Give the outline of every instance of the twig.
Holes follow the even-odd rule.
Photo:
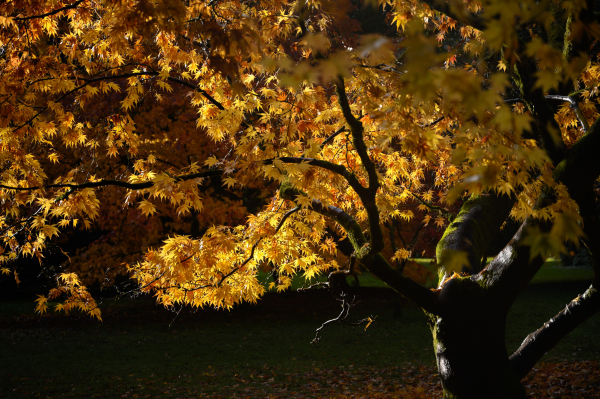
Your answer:
[[[327,287],[329,284],[329,282],[318,282],[316,283],[311,285],[307,287],[302,287],[297,289],[297,292],[300,292],[309,290],[316,287],[325,286]]]
[[[452,215],[454,214],[448,211],[444,208],[439,206],[436,206],[431,203],[425,201],[420,198],[415,194],[411,192],[411,195],[416,199],[422,204],[426,206],[432,210],[435,210],[439,212],[442,216]]]
[[[568,96],[556,95],[546,95],[545,98],[547,99],[561,101],[569,102],[571,107],[574,111],[583,129],[584,133],[588,133],[589,125],[586,119],[581,110],[578,106],[578,103],[574,96],[580,92],[575,92]],[[512,99],[503,100],[507,103],[510,102],[523,102],[524,100],[520,98],[516,98]]]
[[[227,274],[223,276],[219,282],[218,282],[217,286],[221,285],[225,279],[232,275],[237,271],[248,263],[253,258],[255,250],[264,237],[264,236],[258,239],[251,248],[251,252],[249,256],[243,263],[236,267]],[[277,233],[283,225],[287,218],[294,213],[302,209],[300,207],[295,207],[284,214],[275,231],[272,233],[273,235]]]
[[[428,124],[422,125],[417,125],[420,126],[421,128],[425,128],[430,127],[435,125],[441,121],[445,119],[445,116],[442,116]]]
[[[577,101],[574,97],[570,96],[550,95],[546,95],[545,98],[554,100],[563,101],[569,102],[571,107],[574,111],[583,129],[584,133],[588,133],[587,132],[589,128],[589,125],[586,119],[578,105]]]
[[[322,149],[338,135],[346,130],[345,126],[342,126],[342,127],[328,137],[321,143],[320,148]]]
[[[88,182],[80,184],[55,184],[43,186],[25,187],[13,187],[0,184],[0,188],[19,191],[29,191],[53,188],[71,188],[71,192],[78,189],[111,186],[117,186],[133,190],[138,190],[152,187],[154,184],[153,180],[141,183],[130,183],[118,180],[101,180],[94,182]],[[187,175],[175,177],[175,181],[185,181],[197,178],[209,177],[211,176],[220,175],[224,172],[219,169],[214,169]]]
[[[44,14],[25,17],[17,17],[13,18],[13,20],[18,21],[27,21],[25,20],[44,18],[48,16],[51,16],[63,11],[75,8],[85,0],[77,0],[76,2],[70,5],[60,8],[54,10],[46,13]]]

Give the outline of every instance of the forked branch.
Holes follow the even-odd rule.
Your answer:
[[[374,254],[380,252],[384,247],[384,243],[383,232],[380,225],[379,210],[376,203],[376,194],[380,185],[376,166],[369,156],[367,147],[364,140],[364,129],[362,123],[353,115],[348,101],[343,78],[340,75],[335,82],[338,96],[338,101],[344,117],[350,129],[352,136],[353,145],[356,150],[367,173],[369,181],[369,185],[361,199],[367,213],[371,238],[370,241],[370,254]]]
[[[437,305],[435,293],[412,280],[406,277],[399,271],[391,267],[385,258],[379,253],[372,254],[368,248],[368,242],[363,234],[361,226],[348,214],[339,208],[329,205],[324,205],[320,200],[312,200],[311,204],[308,208],[335,221],[343,227],[354,249],[356,257],[367,270],[386,283],[391,287],[419,306],[428,311],[437,314]],[[306,195],[299,190],[288,187],[283,187],[279,189],[281,197],[293,201],[300,195]]]

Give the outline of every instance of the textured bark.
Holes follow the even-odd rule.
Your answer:
[[[468,274],[478,273],[482,267],[482,260],[487,249],[496,236],[507,217],[515,201],[515,197],[489,195],[487,196],[473,196],[463,204],[458,215],[447,228],[436,249],[436,255],[439,262],[445,250],[463,251],[468,253],[469,265],[464,265],[462,271]],[[444,271],[440,270],[440,281],[442,281]]]
[[[521,291],[526,287],[544,263],[545,259],[538,256],[530,260],[530,248],[522,244],[527,228],[536,224],[536,222],[529,218],[524,222],[508,244],[505,247],[490,263],[486,268],[472,278],[480,285],[485,288],[487,293],[497,306],[502,308],[508,310]],[[548,229],[548,225],[543,225],[542,230]]]
[[[450,279],[439,292],[439,300],[443,307],[438,315],[428,314],[439,373],[443,386],[445,398],[503,398],[525,398],[525,391],[509,362],[505,344],[505,334],[506,310],[497,307],[483,288],[471,277]]]
[[[527,374],[539,359],[571,331],[600,310],[600,295],[597,288],[600,265],[600,225],[593,185],[600,174],[600,164],[595,155],[600,147],[600,118],[589,130],[562,158],[555,170],[554,177],[566,186],[571,196],[579,205],[585,234],[584,242],[593,256],[596,276],[592,285],[585,293],[575,299],[553,318],[527,337],[519,349],[509,358],[506,352],[504,338],[505,323],[508,310],[518,295],[532,279],[544,262],[540,256],[530,260],[529,247],[521,245],[527,228],[538,223],[530,219],[526,220],[511,241],[485,269],[470,277],[449,279],[438,292],[436,315],[428,314],[434,339],[434,347],[446,398],[477,398],[481,397],[516,398],[526,396],[519,380]],[[474,264],[489,242],[492,232],[485,231],[485,227],[495,227],[505,219],[500,215],[510,209],[499,212],[502,208],[488,205],[498,200],[489,200],[489,204],[479,199],[470,199],[463,207],[456,221],[450,225],[438,247],[438,255],[445,249],[468,250],[470,262]],[[552,193],[544,193],[537,203],[542,206],[552,199]],[[542,230],[547,230],[549,226],[541,225]]]
[[[532,369],[536,362],[555,346],[570,332],[577,328],[580,324],[594,315],[600,310],[600,295],[596,286],[592,285],[583,295],[579,296],[568,304],[565,308],[536,331],[528,335],[520,347],[510,358],[511,364],[516,374],[519,378],[523,378]]]
[[[516,373],[521,377],[525,376],[542,356],[551,349],[563,338],[582,323],[600,311],[600,296],[598,289],[600,278],[600,225],[595,196],[592,190],[594,182],[600,174],[600,164],[597,160],[595,154],[600,147],[600,118],[594,124],[585,135],[570,149],[565,158],[557,167],[555,171],[555,178],[565,184],[571,196],[580,206],[580,215],[583,220],[583,229],[586,236],[582,239],[592,255],[595,274],[594,281],[587,291],[573,300],[565,308],[536,331],[527,336],[518,350],[511,356],[510,360]]]
[[[600,225],[596,211],[596,202],[592,190],[593,184],[600,174],[600,164],[597,160],[596,154],[600,146],[600,117],[592,126],[587,134],[575,143],[555,169],[554,178],[566,186],[571,196],[580,206],[580,213],[584,221],[584,228],[591,251],[600,253]],[[511,241],[504,249],[478,276],[490,290],[505,298],[507,306],[511,304],[518,294],[530,281],[543,263],[543,259],[539,258],[529,261],[529,248],[520,245],[526,228],[535,224],[533,220],[526,220]],[[539,206],[544,204],[551,198],[546,193],[538,201]]]

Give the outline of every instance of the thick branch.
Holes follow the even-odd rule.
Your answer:
[[[597,159],[597,154],[600,149],[600,118],[598,118],[585,135],[578,140],[569,150],[566,155],[564,160],[557,166],[554,173],[555,179],[566,185],[569,190],[569,194],[577,201],[577,197],[585,191],[589,190],[594,182],[600,175],[600,163]]]
[[[335,81],[338,97],[338,101],[344,117],[350,128],[353,140],[353,144],[367,173],[369,180],[369,185],[364,194],[360,196],[367,213],[371,238],[370,242],[372,254],[380,252],[384,246],[383,232],[380,225],[379,212],[375,199],[377,191],[379,187],[379,181],[377,173],[376,166],[368,155],[368,150],[364,140],[364,129],[362,123],[356,119],[351,110],[346,93],[343,79],[341,76]]]
[[[594,267],[597,272],[600,267],[596,262],[600,256],[600,245],[597,241],[600,237],[600,222],[597,215],[595,198],[592,189],[594,181],[600,176],[600,164],[595,157],[600,145],[600,117],[584,136],[575,143],[554,170],[554,179],[566,186],[572,199],[576,201],[580,207],[580,214],[583,219],[584,231],[588,237],[585,239],[594,257]],[[503,305],[510,305],[521,291],[530,281],[544,263],[544,259],[539,256],[529,261],[529,246],[519,245],[525,236],[524,231],[530,226],[536,223],[529,217],[523,224],[511,241],[495,259],[476,278],[488,288],[502,298]],[[543,193],[538,200],[538,205],[543,206],[551,198],[551,193]],[[545,223],[541,228],[546,230],[550,227]],[[600,273],[596,273],[595,280],[597,282]]]
[[[435,313],[436,309],[436,297],[433,292],[404,276],[400,271],[393,269],[380,253],[373,254],[367,250],[367,241],[360,226],[352,217],[342,210],[336,207],[324,205],[320,200],[312,200],[310,208],[314,211],[334,220],[343,227],[349,239],[353,246],[356,256],[367,269],[370,272],[410,300],[429,312]],[[288,185],[282,185],[280,192],[281,197],[293,201],[299,195],[304,195],[301,191],[295,189]]]
[[[344,117],[350,128],[353,140],[353,144],[369,177],[369,189],[376,192],[379,186],[379,182],[375,165],[369,156],[367,147],[364,141],[364,129],[362,124],[352,113],[345,90],[344,80],[340,76],[336,82],[338,101]]]
[[[482,259],[488,247],[492,242],[500,230],[500,228],[508,216],[517,196],[510,197],[505,195],[497,196],[492,194],[487,196],[473,196],[463,204],[458,215],[447,228],[442,238],[438,243],[436,250],[436,256],[439,262],[445,250],[463,251],[468,253],[469,265],[463,265],[463,272],[473,274],[481,271]],[[443,281],[442,274],[439,281]],[[440,274],[445,272],[440,269]]]
[[[544,263],[546,259],[538,256],[530,260],[530,247],[522,244],[526,236],[526,232],[528,228],[534,226],[535,222],[532,218],[528,218],[521,226],[511,240],[497,256],[492,261],[491,263],[478,274],[472,277],[476,281],[494,297],[499,309],[507,310],[514,301],[518,295],[529,283]],[[547,230],[549,226],[544,225],[542,230]]]
[[[569,333],[600,310],[600,295],[596,286],[593,283],[586,292],[572,301],[558,314],[547,322],[540,328],[526,337],[519,349],[510,357],[510,361],[515,373],[519,378],[523,378],[544,355]]]
[[[437,297],[434,292],[422,286],[411,279],[404,276],[401,271],[392,268],[384,257],[379,253],[361,261],[368,271],[377,277],[398,292],[426,311],[437,315],[439,311],[437,304]]]

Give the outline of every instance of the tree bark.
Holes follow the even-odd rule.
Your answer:
[[[524,377],[543,356],[551,349],[555,346],[569,333],[576,328],[582,323],[600,311],[600,295],[597,288],[592,284],[587,291],[573,300],[565,308],[536,331],[528,335],[520,347],[510,358],[511,364],[516,373],[520,378]]]
[[[511,197],[505,195],[497,196],[492,194],[484,196],[473,196],[464,203],[458,215],[447,228],[436,248],[436,255],[439,264],[444,250],[465,251],[468,255],[469,265],[463,265],[462,273],[473,274],[479,272],[482,268],[482,260],[487,249],[494,239],[508,216],[516,198],[515,194]],[[440,268],[439,276],[441,282],[445,273],[444,268]]]
[[[439,299],[443,306],[439,315],[428,314],[438,368],[446,399],[505,398],[517,399],[525,397],[525,390],[510,363],[505,344],[505,327],[507,312],[490,301],[485,291],[472,277],[448,279],[439,293]]]

